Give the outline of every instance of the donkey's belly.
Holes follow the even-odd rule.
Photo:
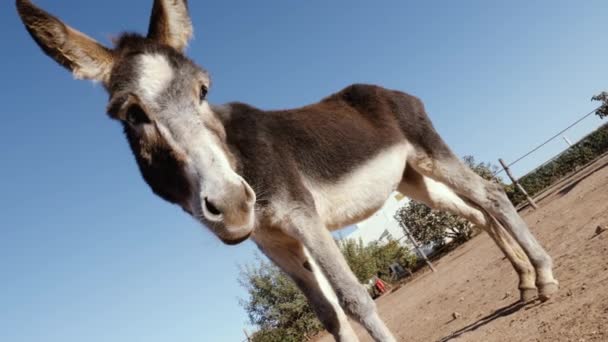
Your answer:
[[[382,206],[391,193],[396,189],[402,178],[406,162],[407,147],[402,144],[393,146],[382,151],[341,179],[331,183],[322,183],[305,178],[305,182],[314,199],[316,210],[329,229],[338,229],[361,221],[370,216]]]

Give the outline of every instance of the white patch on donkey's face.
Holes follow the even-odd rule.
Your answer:
[[[140,70],[138,83],[138,87],[146,101],[153,102],[170,84],[173,79],[174,75],[173,69],[166,58],[166,57],[160,54],[155,54],[147,55],[145,54],[140,57],[139,66]]]

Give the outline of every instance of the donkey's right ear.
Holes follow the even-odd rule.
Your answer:
[[[27,30],[43,51],[61,65],[73,72],[76,79],[86,79],[108,83],[113,64],[113,55],[111,50],[103,46],[93,39],[78,31],[66,25],[57,18],[37,7],[28,0],[16,0],[17,10]]]
[[[188,4],[187,0],[155,0],[154,3],[150,20],[148,38],[163,44],[170,46],[179,51],[183,51],[193,36],[193,29],[191,20],[188,9]]]

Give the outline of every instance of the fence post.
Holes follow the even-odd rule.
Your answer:
[[[433,272],[436,272],[436,270],[430,261],[421,249],[418,243],[415,239],[411,234],[409,230],[405,225],[401,224],[401,226],[403,230],[406,234],[410,241],[414,246],[418,253],[424,260]]]
[[[244,328],[243,327],[243,331],[246,337],[246,341],[249,342],[253,341],[252,340],[252,339],[249,335],[246,329]]]
[[[524,194],[527,200],[534,209],[538,209],[538,206],[521,185],[512,175],[507,165],[502,158],[499,158],[499,161],[505,171],[507,175],[511,180],[514,185],[520,192]]]

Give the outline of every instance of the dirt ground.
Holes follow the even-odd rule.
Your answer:
[[[509,263],[486,234],[482,234],[451,252],[436,263],[437,273],[426,272],[397,290],[378,299],[377,304],[381,315],[399,341],[608,341],[608,231],[595,235],[597,225],[608,226],[608,158],[603,158],[556,187],[539,201],[540,209],[536,211],[526,210],[521,213],[533,232],[553,258],[556,276],[560,283],[560,292],[548,302],[542,303],[537,301],[523,306],[516,304],[519,298],[516,275]],[[353,323],[361,341],[372,341],[361,326]],[[331,336],[324,334],[318,341],[332,341]]]

